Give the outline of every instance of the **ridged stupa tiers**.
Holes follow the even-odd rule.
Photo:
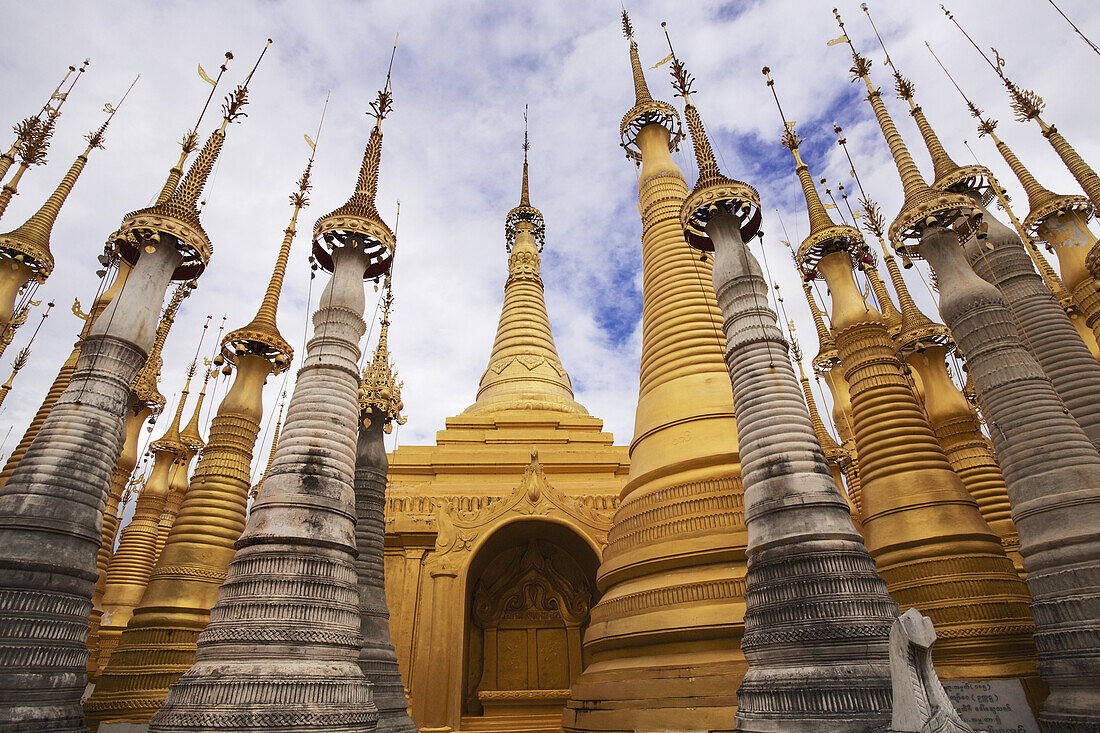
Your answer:
[[[804,257],[819,248],[824,254],[812,270],[826,277],[832,299],[832,325],[846,382],[850,387],[852,420],[860,467],[862,525],[868,547],[895,600],[903,607],[912,606],[932,617],[940,636],[933,653],[939,673],[944,679],[1036,678],[1027,590],[958,476],[954,473],[912,391],[880,313],[865,301],[852,275],[853,257],[861,258],[866,245],[847,236],[831,241],[818,234],[836,226],[829,218],[806,171],[800,177],[810,216],[810,233],[798,253],[803,270],[812,269]],[[784,135],[785,146],[797,151],[797,139],[789,128]],[[795,155],[799,171],[806,165]]]
[[[683,204],[681,220],[709,236],[714,254],[713,287],[724,317],[726,344],[725,357],[732,383],[745,491],[745,520],[748,529],[745,628],[741,646],[750,666],[739,688],[736,729],[744,732],[790,730],[862,731],[885,722],[890,706],[887,638],[897,610],[851,518],[848,504],[829,471],[773,312],[768,306],[768,287],[760,267],[742,239],[746,222],[759,212],[759,200],[746,206],[721,178],[708,183],[697,183],[694,195]],[[674,85],[685,100],[687,119],[701,169],[718,169],[698,114],[690,98],[690,77],[674,56]],[[697,215],[696,200],[706,197],[715,207],[705,219]]]
[[[588,415],[587,410],[575,401],[570,380],[557,353],[545,305],[540,256],[545,229],[541,213],[529,203],[527,144],[525,132],[523,172],[520,205],[509,212],[506,222],[506,242],[509,256],[503,303],[495,341],[488,366],[481,379],[475,403],[465,410],[465,414],[482,414],[513,410],[542,410]]]
[[[639,203],[642,221],[642,354],[629,479],[624,487],[596,581],[604,596],[592,609],[584,646],[591,661],[574,683],[563,721],[565,731],[651,730],[668,728],[721,729],[731,726],[736,706],[735,688],[747,667],[739,646],[743,625],[745,527],[733,403],[720,337],[722,318],[709,283],[711,267],[686,245],[679,217],[689,187],[669,154],[676,141],[664,116],[635,116],[651,102],[644,85],[636,87],[635,111],[628,115],[638,129],[626,144],[640,150]],[[635,79],[642,78],[635,46],[630,47]]]
[[[222,400],[211,423],[208,438],[152,573],[145,593],[85,709],[90,725],[111,720],[142,724],[163,704],[169,686],[194,662],[197,638],[206,624],[245,523],[252,458],[263,415],[262,389],[268,376],[287,369],[294,355],[277,329],[276,316],[298,216],[308,202],[312,156],[291,198],[292,214],[277,254],[274,268],[256,316],[246,327],[228,333],[221,343],[222,357],[235,367],[232,385]],[[180,434],[186,440],[190,426]]]
[[[140,602],[155,561],[156,547],[160,519],[171,490],[170,482],[182,462],[185,473],[189,449],[181,440],[179,431],[194,369],[192,365],[172,419],[162,436],[153,442],[151,448],[154,463],[151,471],[140,491],[132,520],[121,529],[117,548],[111,557],[107,570],[106,583],[102,603],[102,619],[98,629],[99,667],[101,671],[107,664],[135,608]]]
[[[358,663],[362,645],[360,602],[356,558],[354,474],[358,412],[358,342],[364,332],[364,276],[372,267],[385,274],[394,242],[368,241],[354,232],[390,230],[373,215],[361,216],[350,210],[321,219],[315,228],[315,253],[323,240],[333,273],[314,316],[314,332],[295,386],[271,471],[256,499],[204,631],[199,636],[194,665],[170,686],[164,704],[150,722],[150,731],[241,730],[359,731],[373,727],[379,714],[372,701],[371,688]],[[363,163],[373,160],[371,175],[362,175],[354,201],[373,210],[382,140],[381,124],[390,107],[389,78],[375,105],[376,119]],[[241,509],[247,489],[247,473],[241,487]]]
[[[974,272],[960,248],[957,234],[944,228],[940,222],[926,220],[911,233],[920,239],[919,249],[936,273],[940,294],[939,311],[966,357],[982,411],[987,419],[1008,490],[1031,595],[1040,673],[1051,689],[1040,717],[1045,731],[1077,731],[1097,726],[1096,710],[1100,710],[1098,636],[1092,631],[1098,624],[1095,588],[1100,587],[1100,558],[1091,528],[1100,520],[1100,456],[1075,420],[1068,414],[1037,361],[1027,349],[1004,295]],[[879,122],[907,189],[917,183],[910,174],[912,162],[880,99],[871,96]]]
[[[418,733],[407,711],[408,704],[390,631],[390,614],[387,607],[383,553],[385,530],[385,501],[388,462],[383,437],[392,430],[392,423],[403,424],[407,418],[401,414],[402,406],[399,383],[389,361],[388,332],[393,298],[388,275],[382,305],[381,331],[371,364],[363,373],[359,397],[360,419],[356,449],[355,475],[356,541],[358,552],[356,567],[358,579],[362,642],[358,665],[371,684],[374,703],[378,710],[376,732],[381,733]]]

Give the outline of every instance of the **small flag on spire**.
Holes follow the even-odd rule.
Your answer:
[[[673,58],[673,54],[671,53],[665,57],[661,60],[649,68],[651,70],[656,69],[669,61]]]
[[[312,140],[308,134],[304,134],[304,138],[308,145],[310,146],[311,150],[315,151],[316,147],[316,143]]]
[[[831,46],[836,45],[841,43],[850,42],[846,34],[842,34],[842,35],[827,42],[827,46]]]
[[[199,76],[206,82],[212,86],[216,86],[215,80],[210,77],[200,64],[197,67]]]

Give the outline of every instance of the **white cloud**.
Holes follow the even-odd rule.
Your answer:
[[[309,154],[301,134],[313,134],[326,91],[333,91],[314,171],[313,204],[301,221],[280,310],[281,331],[301,355],[309,272],[305,261],[312,221],[342,203],[351,191],[371,122],[363,114],[382,82],[394,33],[402,32],[394,69],[395,110],[386,122],[379,208],[392,226],[397,198],[402,204],[391,349],[404,382],[409,423],[398,434],[402,443],[430,443],[445,420],[472,402],[492,345],[506,270],[502,219],[518,198],[523,104],[531,104],[531,192],[549,225],[544,267],[548,306],[561,359],[579,387],[578,398],[625,444],[631,439],[639,354],[640,229],[634,172],[618,147],[618,120],[633,103],[625,39],[620,34],[617,3],[271,3],[43,4],[0,2],[8,34],[0,53],[0,105],[9,124],[36,110],[66,65],[90,56],[93,64],[64,109],[47,168],[30,171],[0,227],[14,228],[39,205],[83,145],[79,135],[99,124],[102,102],[116,99],[138,71],[143,77],[107,134],[108,150],[95,152],[53,232],[57,269],[38,295],[58,302],[0,415],[0,436],[12,426],[3,453],[14,447],[79,329],[68,308],[74,294],[86,304],[95,291],[96,254],[125,213],[150,204],[177,153],[174,143],[193,122],[208,87],[195,74],[196,62],[212,72],[227,48],[236,54],[218,98],[247,73],[266,36],[276,40],[251,84],[249,117],[232,129],[205,198],[204,223],[216,253],[168,339],[162,390],[173,402],[207,313],[237,328],[252,318],[290,211],[286,199]],[[759,70],[769,64],[789,118],[799,121],[813,174],[849,184],[846,161],[831,142],[833,116],[845,125],[863,182],[891,219],[902,201],[896,173],[867,106],[848,84],[846,47],[824,45],[839,33],[827,3],[781,0],[751,3],[630,3],[643,63],[650,65],[667,53],[659,22],[666,19],[678,52],[697,79],[697,101],[729,175],[749,179],[764,198],[767,259],[811,356],[813,329],[780,235],[776,207],[796,244],[806,232],[805,215],[789,155],[778,146],[779,119]],[[977,103],[1000,120],[1003,136],[1048,188],[1071,193],[1078,187],[1034,127],[1014,123],[995,76],[932,2],[873,4],[894,61],[916,82],[918,97],[955,160],[968,161],[964,138],[1009,187],[1022,214],[1026,199],[991,145],[978,137],[961,101],[922,46],[927,39]],[[998,45],[1018,83],[1038,90],[1050,102],[1049,117],[1085,157],[1100,166],[1094,100],[1079,85],[1100,61],[1051,8],[1022,0],[979,0],[954,9],[982,45]],[[881,55],[857,3],[841,2],[849,34],[874,61],[874,77],[924,172],[930,169],[914,126],[892,93]],[[1085,32],[1100,37],[1100,8],[1086,0],[1064,0],[1063,7]],[[647,72],[655,97],[671,99],[666,69]],[[690,179],[695,165],[687,146],[680,159]],[[5,356],[10,360],[32,330],[27,326]],[[928,293],[911,277],[914,291],[932,313]],[[276,409],[278,385],[265,393],[266,408]],[[212,109],[202,127],[207,134],[219,115]],[[314,302],[325,280],[323,273],[313,284]],[[266,461],[267,445],[257,447],[257,464]]]

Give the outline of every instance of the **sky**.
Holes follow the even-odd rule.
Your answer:
[[[209,91],[195,67],[215,73],[227,49],[236,55],[216,95],[220,99],[246,76],[268,36],[275,40],[251,82],[247,117],[233,126],[206,191],[202,219],[214,245],[214,256],[168,337],[160,390],[169,400],[155,439],[170,417],[208,315],[213,317],[200,351],[210,357],[223,314],[229,330],[246,324],[258,307],[291,211],[287,199],[310,154],[303,134],[318,139],[310,206],[301,218],[279,311],[279,328],[301,359],[307,323],[327,276],[310,281],[307,257],[312,222],[344,202],[352,191],[372,120],[363,114],[383,83],[395,35],[400,34],[393,69],[394,109],[386,121],[378,209],[398,235],[390,348],[401,378],[408,422],[388,438],[388,444],[431,444],[447,418],[471,405],[491,350],[507,271],[503,218],[519,199],[524,105],[529,105],[531,198],[548,222],[542,269],[548,310],[561,360],[571,377],[577,397],[623,445],[630,443],[637,395],[642,293],[636,169],[619,148],[619,119],[635,103],[618,1],[569,0],[555,3],[458,2],[23,2],[0,0],[0,124],[11,125],[38,110],[69,64],[92,61],[63,109],[46,165],[29,171],[0,225],[0,232],[14,229],[40,206],[103,118],[103,103],[117,101],[137,74],[142,76],[106,133],[106,149],[94,151],[52,233],[57,268],[35,297],[57,302],[0,412],[0,456],[10,454],[67,354],[81,325],[69,309],[75,296],[86,307],[98,288],[96,257],[125,214],[152,203]],[[808,231],[805,208],[790,154],[778,143],[782,124],[759,69],[768,64],[789,121],[795,119],[812,174],[856,190],[832,130],[834,120],[844,126],[862,183],[891,221],[902,201],[897,174],[864,95],[849,81],[847,45],[826,46],[839,32],[828,2],[801,0],[634,2],[629,5],[642,62],[650,67],[669,53],[660,25],[665,20],[678,55],[696,78],[694,97],[726,174],[753,184],[763,197],[765,239],[751,245],[779,288],[809,360],[816,352],[813,326],[784,239],[798,244]],[[962,164],[973,160],[963,141],[1007,186],[1021,219],[1027,213],[1024,194],[989,139],[980,139],[960,97],[923,46],[928,41],[972,100],[1000,122],[999,133],[1044,185],[1057,192],[1080,193],[1077,185],[1034,125],[1014,122],[1006,93],[976,51],[930,0],[876,1],[870,7],[895,64],[916,83],[917,98],[951,155]],[[1087,80],[1100,71],[1100,58],[1044,0],[965,0],[950,7],[981,47],[996,46],[1016,83],[1039,92],[1048,103],[1046,115],[1086,159],[1100,166],[1095,97]],[[903,102],[895,98],[881,50],[857,1],[837,0],[851,39],[873,61],[872,76],[925,175],[932,167]],[[1060,0],[1059,5],[1087,36],[1100,40],[1100,5],[1090,0]],[[38,323],[35,312],[0,361],[0,380]],[[666,66],[646,72],[654,97],[674,102]],[[930,315],[936,307],[916,268],[906,272],[914,295]],[[272,430],[268,418],[255,454],[254,478],[262,471]],[[284,383],[278,376],[264,390],[265,411],[275,412]],[[211,386],[203,421],[211,416],[229,380],[219,377]],[[689,146],[674,155],[692,185],[696,170]],[[203,138],[221,122],[214,109],[202,122]],[[374,316],[377,296],[368,284],[367,320]],[[323,129],[316,135],[324,99],[331,92]],[[376,326],[362,344],[372,352]]]

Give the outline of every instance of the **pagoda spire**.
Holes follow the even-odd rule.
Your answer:
[[[48,126],[50,133],[64,103],[91,61],[86,58],[79,69],[71,65],[67,69],[66,74],[39,111],[35,116],[26,118],[15,126],[17,137],[8,150],[0,155],[0,180],[2,180],[20,152],[21,147],[25,144],[24,133],[36,129],[40,130]],[[61,90],[67,80],[74,72],[76,76],[64,93]],[[40,151],[44,157],[45,148]]]
[[[378,715],[358,662],[360,623],[355,614],[329,614],[329,607],[353,608],[359,599],[355,571],[355,505],[348,479],[354,473],[356,433],[359,342],[364,333],[364,280],[388,273],[396,239],[373,208],[381,151],[381,122],[391,105],[390,77],[374,104],[375,122],[356,193],[346,204],[314,226],[314,256],[319,266],[332,273],[313,316],[314,331],[296,381],[271,473],[244,523],[251,456],[263,411],[257,397],[272,364],[255,355],[241,356],[233,386],[221,405],[208,443],[144,599],[129,628],[135,648],[172,634],[172,646],[144,656],[139,665],[148,669],[170,655],[174,671],[191,667],[173,682],[170,674],[142,684],[148,703],[126,717],[146,716],[154,710],[165,681],[172,681],[162,704],[149,721],[150,732],[189,726],[196,709],[206,710],[203,726],[211,730],[239,729],[239,713],[215,701],[247,698],[255,730],[285,728],[286,700],[298,700],[299,728],[371,728]],[[225,430],[226,444],[216,462],[209,460],[216,433]],[[261,567],[276,568],[262,588],[254,582]],[[210,575],[226,577],[215,597]],[[224,470],[231,454],[240,474]],[[127,670],[118,669],[118,685],[126,684]],[[286,599],[286,603],[271,604],[272,595]],[[212,526],[210,513],[220,515]]]
[[[712,265],[686,245],[680,212],[689,186],[672,156],[683,137],[681,116],[669,102],[644,100],[626,112],[619,129],[626,156],[636,162],[642,280],[641,355],[629,474],[597,576],[604,593],[591,613],[607,620],[589,627],[587,643],[606,650],[600,663],[588,666],[574,682],[563,720],[565,728],[589,731],[619,730],[621,722],[605,714],[607,706],[632,710],[633,725],[641,729],[668,728],[668,710],[683,711],[676,724],[701,730],[728,727],[736,712],[730,691],[747,669],[746,657],[735,642],[745,630],[741,616],[728,614],[730,606],[742,603],[746,539],[734,407],[721,339],[722,319],[712,288],[707,286]],[[657,519],[666,512],[694,528],[688,537]],[[625,638],[652,640],[643,656]],[[637,521],[656,528],[646,536],[630,529]],[[666,685],[670,678],[696,680],[690,687]],[[635,609],[615,600],[628,597],[640,600]]]
[[[134,610],[140,602],[155,562],[160,520],[171,489],[171,480],[177,463],[190,452],[180,435],[183,412],[189,393],[190,383],[196,371],[196,365],[193,361],[187,371],[187,378],[171,420],[161,436],[151,443],[154,465],[140,493],[133,517],[129,523],[121,529],[118,546],[108,564],[102,603],[102,616],[98,631],[98,668],[103,671],[113,654]]]
[[[1033,650],[1029,659],[1027,590],[1004,552],[999,538],[988,526],[947,457],[912,390],[896,346],[879,311],[867,303],[854,278],[853,267],[869,258],[863,236],[853,227],[835,226],[812,232],[797,252],[803,273],[826,278],[832,301],[832,325],[843,375],[850,391],[853,431],[860,472],[859,510],[867,545],[896,602],[928,614],[938,627],[952,629],[942,634],[935,650],[939,674],[947,679],[967,678],[973,664],[982,664],[990,677],[1035,676]],[[974,610],[944,612],[945,607],[970,609],[975,596],[997,605],[997,621],[992,624],[985,613]],[[966,583],[967,590],[943,590],[941,580],[945,572]],[[797,141],[780,109],[786,147],[797,148]],[[899,493],[897,485],[915,487]],[[999,651],[1011,647],[1012,654]]]
[[[627,12],[624,8],[621,16],[624,34],[629,42],[629,51],[635,94],[635,104],[624,117],[620,125],[621,144],[629,158],[640,164],[643,158],[638,135],[641,130],[652,124],[657,124],[666,129],[668,133],[668,148],[670,152],[677,149],[683,136],[680,118],[674,107],[666,102],[653,99],[648,88],[638,52],[638,47],[633,35],[633,27]]]
[[[201,273],[210,253],[209,239],[201,229],[193,203],[175,193],[167,202],[129,214],[108,241],[101,263],[120,255],[134,268],[124,287],[85,336],[75,373],[0,494],[0,570],[0,588],[15,601],[0,608],[0,624],[12,630],[7,618],[25,618],[24,603],[39,603],[51,609],[33,625],[22,624],[8,638],[22,640],[0,648],[0,721],[13,707],[28,726],[76,727],[82,719],[81,703],[87,657],[85,632],[69,633],[73,628],[86,628],[95,587],[95,572],[105,504],[117,464],[125,444],[127,412],[133,398],[130,386],[152,346],[159,305],[172,279],[189,280]],[[247,80],[230,97],[223,111],[228,122],[242,117],[247,93]],[[14,651],[30,645],[44,650],[33,662]],[[198,161],[209,168],[220,145],[220,140]],[[43,692],[29,701],[17,692],[30,686]],[[72,458],[68,462],[52,460],[59,449]],[[35,568],[14,573],[13,568]]]
[[[31,166],[46,164],[46,154],[64,103],[89,63],[87,58],[78,71],[74,66],[68,66],[68,71],[51,96],[35,116],[26,118],[15,126],[16,138],[10,149],[0,156],[0,180],[2,180],[17,157],[20,161],[20,165],[14,175],[0,191],[0,218],[5,210],[12,197],[17,194],[18,184],[24,174]],[[74,71],[76,75],[66,92],[60,91],[65,82]]]
[[[12,388],[14,380],[18,373],[25,367],[30,355],[30,349],[42,325],[48,316],[54,304],[51,300],[47,305],[46,309],[42,314],[39,323],[27,344],[18,353],[12,364],[12,371],[8,379],[0,388],[0,406],[5,401],[6,397]]]
[[[871,60],[857,52],[846,33],[841,37],[848,43],[854,64],[850,69],[853,81],[858,78],[864,82],[868,93],[867,98],[872,107],[895,162],[904,191],[904,202],[898,215],[889,227],[889,238],[897,250],[906,254],[916,252],[904,243],[918,237],[925,227],[938,223],[951,223],[961,215],[971,215],[979,213],[971,200],[959,194],[937,191],[926,183],[907,148],[881,98],[881,91],[872,84],[869,76]],[[835,8],[833,12],[842,31],[845,25]]]
[[[1095,445],[1100,446],[1100,404],[1095,397],[1100,394],[1100,366],[1059,304],[1050,298],[1049,290],[1036,272],[1021,242],[1014,232],[994,217],[986,207],[995,195],[996,179],[988,169],[976,165],[963,168],[956,166],[937,178],[932,188],[946,195],[960,194],[969,200],[973,217],[956,230],[970,265],[979,276],[1001,289],[1015,318],[1029,345],[1069,410]],[[912,87],[895,69],[900,94],[909,101],[912,110],[919,110],[912,98]],[[924,113],[914,113],[920,123]],[[931,131],[925,119],[924,129]],[[871,18],[865,3],[862,7]]]
[[[931,54],[960,94],[972,116],[978,121],[979,136],[989,136],[1022,185],[1028,198],[1030,210],[1023,223],[1019,224],[1001,190],[997,191],[1002,205],[1018,227],[1022,239],[1045,282],[1065,308],[1069,306],[1080,310],[1086,325],[1092,329],[1095,338],[1100,339],[1100,296],[1089,268],[1089,256],[1097,241],[1087,225],[1094,212],[1092,202],[1085,196],[1056,194],[1043,187],[996,132],[997,121],[985,115],[965,94],[927,43]],[[1062,277],[1058,277],[1042,255],[1038,254],[1032,238],[1037,236],[1046,240],[1059,259]]]
[[[16,308],[15,301],[20,291],[30,282],[41,284],[49,277],[54,267],[54,258],[50,248],[50,237],[56,218],[78,179],[93,149],[103,148],[104,135],[117,110],[138,80],[136,78],[117,105],[106,104],[107,118],[99,128],[85,135],[88,145],[77,158],[45,203],[29,219],[16,229],[0,235],[0,295],[0,332],[7,329]]]
[[[392,366],[388,346],[388,332],[393,299],[391,276],[386,274],[382,299],[381,331],[371,364],[362,374],[358,395],[360,421],[357,433],[354,481],[356,518],[355,535],[358,554],[355,561],[359,595],[360,625],[362,640],[358,661],[363,674],[371,682],[374,705],[378,710],[377,730],[393,733],[418,733],[407,711],[409,706],[390,632],[389,614],[386,610],[385,569],[384,561],[385,509],[388,464],[383,435],[391,432],[393,423],[404,424],[407,420],[402,414],[401,385]]]
[[[945,14],[958,28],[999,77],[1012,99],[1012,107],[1019,122],[1035,121],[1056,152],[1078,182],[1094,206],[1100,209],[1100,177],[1084,160],[1057,130],[1055,126],[1044,121],[1041,116],[1045,107],[1045,101],[1033,91],[1019,87],[1004,73],[1004,59],[993,49],[997,64],[990,60],[958,22],[950,11],[941,5]]]
[[[701,119],[690,97],[692,77],[673,53],[674,88],[685,101],[685,112],[700,169],[699,181],[680,209],[689,244],[714,253],[713,289],[724,318],[725,360],[733,390],[744,491],[744,510],[748,535],[743,650],[750,666],[738,688],[736,730],[808,730],[823,709],[846,721],[839,729],[853,731],[875,727],[888,717],[887,634],[897,610],[852,520],[849,505],[825,463],[813,421],[789,359],[788,348],[767,299],[768,285],[756,259],[745,243],[758,233],[761,203],[755,189],[724,176],[716,164]],[[854,664],[841,651],[841,628],[850,629],[867,642],[864,656]],[[790,632],[821,618],[834,628],[812,639]],[[778,597],[780,587],[803,586],[807,603]],[[829,671],[843,667],[847,683],[843,691],[826,681]],[[846,557],[843,569],[830,563],[837,556]],[[815,528],[829,527],[827,541]],[[783,446],[778,457],[772,447]]]
[[[191,418],[185,427],[180,431],[179,436],[181,441],[192,455],[198,453],[206,445],[200,431],[200,414],[206,395],[207,386],[211,375],[216,370],[205,367],[202,386],[196,401]]]
[[[250,469],[263,415],[263,388],[269,376],[284,373],[293,361],[293,351],[277,330],[277,309],[299,214],[310,202],[311,168],[322,125],[320,121],[313,139],[307,138],[311,155],[290,199],[292,214],[256,317],[246,326],[226,334],[220,342],[221,353],[211,362],[233,374],[232,384],[224,396],[209,427],[209,435],[150,578],[142,604],[137,607],[111,661],[84,708],[89,722],[120,718],[137,723],[147,722],[165,700],[168,688],[179,674],[151,673],[169,660],[174,670],[182,670],[194,662],[197,637],[207,623],[217,595],[208,578],[223,576],[233,557],[235,543],[245,525],[250,487]],[[272,456],[279,441],[275,438]]]
[[[1052,690],[1040,718],[1045,729],[1057,724],[1071,727],[1095,720],[1095,690],[1100,689],[1096,636],[1085,631],[1097,626],[1097,614],[1078,611],[1091,608],[1087,599],[1100,582],[1100,564],[1092,537],[1073,530],[1100,516],[1100,503],[1088,497],[1100,496],[1100,455],[1053,387],[1051,378],[1024,343],[1017,319],[1004,296],[973,269],[964,248],[975,240],[979,251],[985,243],[964,231],[975,228],[977,218],[955,202],[929,199],[927,208],[904,211],[889,231],[895,248],[904,247],[928,260],[939,283],[941,313],[966,358],[984,416],[996,429],[990,431],[1013,508],[1029,589],[1043,677]],[[900,139],[876,94],[870,96],[886,140]],[[853,50],[859,73],[870,89],[866,62]],[[963,231],[951,231],[945,227],[961,219]],[[989,630],[989,618],[982,625]]]
[[[166,199],[163,194],[171,187],[175,174],[171,172],[155,205],[129,213],[109,240],[122,257],[133,265],[142,251],[152,253],[162,241],[167,242],[179,255],[181,260],[171,274],[172,279],[193,279],[201,275],[212,253],[211,242],[200,221],[198,201],[223,147],[229,125],[248,115],[243,109],[248,103],[248,84],[271,43],[269,38],[246,79],[228,95],[222,105],[222,124],[208,138],[198,156]],[[194,131],[190,131],[182,143],[184,150],[176,167],[180,167],[195,142]],[[227,54],[227,61],[233,57]]]
[[[520,204],[509,211],[505,221],[505,236],[509,270],[497,332],[487,368],[480,381],[476,401],[464,411],[468,414],[489,413],[505,410],[543,410],[587,415],[587,410],[575,401],[569,377],[558,357],[545,304],[540,255],[545,241],[545,223],[541,212],[530,204],[528,180],[528,140],[525,109],[524,160]]]
[[[392,432],[392,423],[405,424],[406,418],[400,413],[404,406],[401,397],[402,384],[397,378],[397,372],[391,365],[388,344],[388,332],[390,324],[390,315],[394,298],[392,291],[391,276],[386,274],[381,306],[381,326],[378,340],[372,361],[368,368],[363,371],[359,392],[360,413],[371,414],[381,417],[385,424],[385,433]],[[363,428],[369,428],[369,419],[365,418]]]

